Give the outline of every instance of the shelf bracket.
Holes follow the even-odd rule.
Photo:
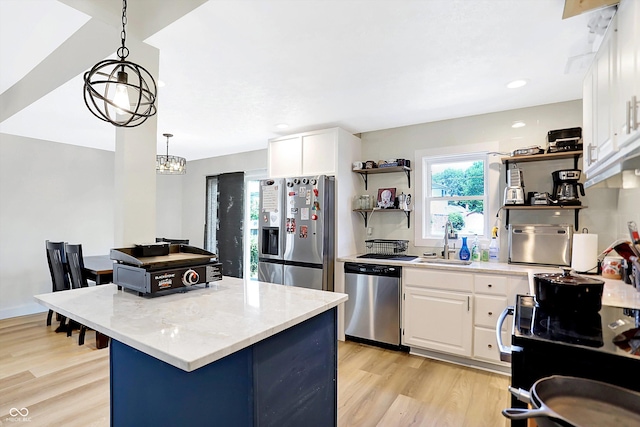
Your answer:
[[[364,182],[365,188],[365,192],[368,188],[368,174],[359,172],[359,174],[362,178]],[[366,218],[365,221],[366,223]]]
[[[364,220],[365,224],[365,228],[369,227],[368,226],[368,212],[366,211],[356,211],[361,214]]]
[[[410,174],[410,170],[406,169],[404,169],[404,171],[407,177],[408,184],[408,188],[411,188]]]
[[[407,210],[405,211],[404,212],[407,218],[407,228],[410,228],[410,212],[412,212]]]
[[[579,229],[579,210],[577,209],[575,210],[574,210],[575,228],[576,233]],[[577,158],[576,159],[577,161]],[[577,166],[576,167],[577,169]]]

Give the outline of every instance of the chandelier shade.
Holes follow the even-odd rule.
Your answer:
[[[84,74],[84,101],[91,113],[100,119],[119,127],[134,127],[140,125],[157,112],[156,107],[157,87],[153,76],[142,66],[126,60],[130,50],[125,46],[126,36],[125,28],[127,21],[126,13],[127,1],[123,0],[121,42],[121,47],[117,49],[118,60],[110,59],[99,62]]]
[[[186,174],[186,159],[182,157],[176,156],[170,156],[168,147],[169,143],[169,138],[174,135],[166,133],[162,135],[167,137],[167,148],[166,155],[157,155],[156,160],[156,170],[157,174],[169,174],[173,175]]]

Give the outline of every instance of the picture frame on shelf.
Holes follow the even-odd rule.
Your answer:
[[[396,192],[396,188],[378,188],[377,203],[377,208],[389,209],[394,208],[395,202]]]

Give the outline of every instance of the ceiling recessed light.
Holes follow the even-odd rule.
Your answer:
[[[276,127],[279,129],[286,129],[290,126],[288,124],[284,123],[281,123],[276,125]]]
[[[518,128],[525,127],[526,125],[526,123],[522,121],[516,121],[512,123],[512,128]]]
[[[521,79],[519,80],[515,80],[507,84],[507,88],[513,89],[525,86],[527,84],[527,80]]]

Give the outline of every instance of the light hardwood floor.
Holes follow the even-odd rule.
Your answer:
[[[509,403],[507,377],[397,352],[351,342],[339,342],[338,426],[414,426],[491,427],[508,425],[500,413]],[[67,338],[65,333],[54,333],[55,325],[47,327],[46,313],[0,320],[0,426],[109,426],[109,366],[108,349],[96,350],[94,332],[88,332],[84,346],[77,346],[78,332],[74,331],[73,338]],[[10,415],[11,408],[28,408],[27,419]]]

